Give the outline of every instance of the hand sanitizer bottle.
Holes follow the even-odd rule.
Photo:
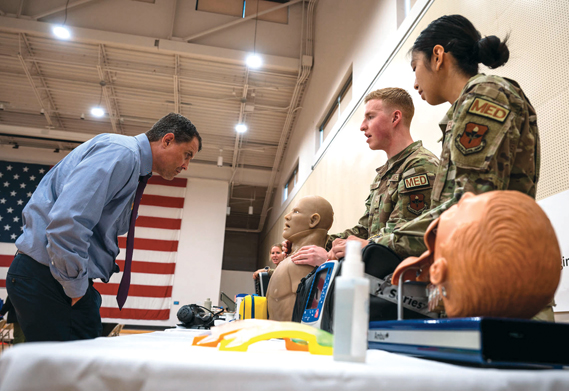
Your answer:
[[[335,289],[333,322],[334,344],[334,360],[340,361],[365,362],[368,344],[369,310],[369,281],[364,275],[364,265],[361,258],[361,247],[359,241],[348,241],[346,247],[346,257],[342,264],[341,275],[335,279]]]

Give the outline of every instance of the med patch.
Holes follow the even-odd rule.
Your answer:
[[[416,175],[408,177],[409,178],[404,178],[405,187],[406,189],[410,189],[427,186],[429,185],[429,180],[427,174],[419,174],[421,175]]]
[[[471,123],[467,123],[463,131],[456,136],[455,141],[456,146],[459,151],[464,155],[468,155],[482,151],[485,147],[487,143],[484,138],[488,131],[488,126],[470,122]]]
[[[478,97],[473,101],[468,110],[468,113],[485,117],[503,123],[506,119],[510,111],[510,110],[495,103]]]
[[[409,196],[410,200],[407,209],[412,213],[416,215],[421,215],[423,211],[425,211],[426,210],[428,205],[425,202],[425,198],[424,194],[412,194]]]

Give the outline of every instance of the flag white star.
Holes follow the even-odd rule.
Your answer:
[[[8,167],[7,165],[7,170],[10,171],[11,171],[13,167],[10,165]]]
[[[32,176],[31,175],[29,179],[32,181],[33,181],[37,178],[33,175]]]
[[[4,185],[3,183],[4,187],[8,187],[9,186],[9,182],[4,182]]]
[[[20,218],[18,217],[14,217],[13,220],[13,222],[19,222]]]
[[[4,228],[4,230],[8,231],[8,229],[9,231],[11,227],[10,226],[10,225],[5,225]]]
[[[20,228],[21,231],[23,231],[24,226],[22,225]]]
[[[0,221],[2,221],[3,217],[1,215],[0,217]]]
[[[15,240],[17,237],[17,235],[15,234],[13,234],[10,236],[12,240]]]
[[[21,183],[20,185],[20,189],[21,187],[22,189],[26,187],[26,184],[25,183]]]
[[[16,180],[20,179],[19,178],[19,175],[17,174],[16,174],[12,177]]]
[[[31,197],[32,196],[32,192],[28,192],[27,195],[27,197]]]
[[[12,196],[16,196],[17,192],[15,191],[11,191],[10,194]]]
[[[17,201],[17,205],[23,205],[23,199],[22,201],[21,199]]]
[[[7,211],[8,213],[12,213],[13,212],[13,208],[8,208]]]
[[[6,199],[5,198],[1,198],[3,199],[0,199],[0,204],[5,204],[6,203]]]
[[[2,178],[4,174],[0,172],[0,178]]]
[[[27,166],[23,168],[24,173],[25,172],[28,172],[29,170],[29,169]]]
[[[42,174],[46,171],[42,168],[42,169],[39,170],[39,173]]]

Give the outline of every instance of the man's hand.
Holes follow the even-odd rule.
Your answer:
[[[294,254],[291,259],[295,264],[300,265],[320,266],[320,265],[328,260],[328,256],[327,252],[324,248],[314,245],[311,245],[303,247]]]
[[[328,255],[330,259],[339,259],[345,257],[346,245],[347,240],[355,240],[360,242],[362,249],[370,243],[366,240],[362,239],[352,235],[345,239],[335,239],[332,244],[332,247]]]
[[[73,307],[83,296],[76,298],[71,298],[72,301],[71,304]]]
[[[292,244],[290,241],[286,240],[285,240],[281,243],[282,247],[282,250],[285,255],[285,258],[290,255],[290,252],[292,248]]]

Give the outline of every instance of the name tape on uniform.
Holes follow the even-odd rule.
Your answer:
[[[429,185],[429,182],[427,174],[420,174],[422,175],[418,175],[407,178],[404,179],[406,189],[410,189],[424,186]]]
[[[476,98],[473,102],[467,112],[477,115],[489,118],[497,121],[503,123],[511,111],[494,103],[481,98]]]

